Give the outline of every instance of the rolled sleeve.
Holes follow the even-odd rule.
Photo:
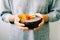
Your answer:
[[[1,1],[0,5],[1,3],[0,8],[0,15],[2,19],[2,21],[9,22],[9,17],[12,13],[11,4],[10,0],[1,0]]]
[[[52,22],[56,21],[60,19],[60,12],[55,11],[53,12],[49,12],[51,13],[47,14],[49,17],[49,21]]]
[[[2,20],[8,23],[9,23],[9,16],[10,18],[11,14],[7,13],[3,15],[2,16]]]
[[[60,19],[60,0],[53,0],[53,4],[52,2],[49,13],[47,14],[49,17],[49,21],[52,22],[56,21]]]

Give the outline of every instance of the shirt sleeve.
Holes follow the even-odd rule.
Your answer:
[[[56,21],[60,19],[60,0],[53,0],[50,6],[49,5],[50,9],[50,10],[48,14],[47,14],[49,17],[49,21],[52,22]]]
[[[1,0],[0,3],[0,15],[3,21],[8,22],[10,21],[8,20],[10,15],[12,14],[11,9],[10,3],[9,0]]]

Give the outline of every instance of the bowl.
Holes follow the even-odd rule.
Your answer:
[[[20,23],[24,23],[26,28],[27,26],[29,29],[33,29],[39,26],[38,25],[40,22],[41,24],[42,18],[36,15],[35,16],[34,14],[35,18],[27,20],[20,21]]]

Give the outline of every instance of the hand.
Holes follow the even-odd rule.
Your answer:
[[[16,15],[10,17],[10,22],[12,19],[17,26],[18,24],[18,28],[24,30],[29,30],[27,31],[32,30],[27,27],[24,27],[25,25],[21,23],[19,23],[20,20],[18,16],[20,14]],[[44,24],[46,22],[47,22],[49,18],[47,14],[46,16],[44,13],[44,15],[36,13],[36,15],[40,16],[42,18],[42,22],[39,24],[37,28],[34,28],[34,30],[37,30],[41,28]],[[47,21],[46,21],[46,20],[47,20]]]
[[[20,20],[18,16],[19,14],[15,15],[11,15],[9,18],[9,21],[13,22],[17,25],[19,29],[26,30],[28,30],[28,28],[23,26],[25,26],[25,25],[21,23],[19,23]]]
[[[42,19],[41,23],[37,25],[39,26],[36,28],[34,28],[34,30],[38,30],[38,29],[42,28],[42,27],[44,23],[44,19],[42,15],[40,14],[35,14],[41,17]]]

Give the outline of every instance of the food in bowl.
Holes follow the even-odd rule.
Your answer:
[[[39,26],[38,25],[40,22],[41,24],[42,18],[41,17],[37,15],[27,14],[21,14],[18,16],[20,20],[20,23],[24,23],[26,27],[30,28],[28,29],[33,29]]]

